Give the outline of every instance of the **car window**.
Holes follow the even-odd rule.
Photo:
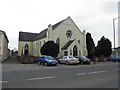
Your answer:
[[[44,56],[41,58],[45,58],[52,59],[54,58],[50,56]]]
[[[84,56],[79,57],[82,59],[88,59]]]
[[[67,59],[67,56],[64,56],[63,59]]]
[[[69,56],[69,58],[75,58],[73,56]]]
[[[50,56],[45,57],[47,58],[50,59],[54,59]]]

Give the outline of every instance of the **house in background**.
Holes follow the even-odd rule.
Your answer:
[[[9,41],[5,32],[1,30],[0,31],[0,62],[1,62],[6,59],[7,59],[9,55],[9,51],[8,46]]]
[[[48,28],[47,28],[39,33],[22,32],[20,30],[19,34],[18,51],[18,56],[28,55],[37,57],[40,56],[41,56],[40,49],[41,51],[41,48],[45,42],[53,40],[51,41],[53,41],[58,44],[59,48],[59,53],[58,57],[60,57],[66,55],[71,55],[75,56],[79,55],[83,55],[87,56],[86,41],[86,34],[85,29],[82,33],[80,30],[74,22],[70,17],[67,17],[67,18],[53,25],[48,25]]]

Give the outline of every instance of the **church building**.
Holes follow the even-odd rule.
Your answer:
[[[40,49],[41,51],[41,48],[45,42],[53,40],[51,41],[53,41],[59,45],[59,52],[58,57],[61,57],[65,55],[71,55],[75,56],[79,55],[83,55],[87,56],[86,41],[86,33],[84,29],[82,33],[80,30],[71,18],[72,17],[67,17],[67,18],[53,25],[49,24],[47,28],[39,33],[22,32],[20,30],[19,34],[18,51],[18,56],[27,55],[29,55],[37,57],[41,56]]]

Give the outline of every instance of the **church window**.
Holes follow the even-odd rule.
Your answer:
[[[81,55],[81,50],[79,50],[79,55]]]
[[[56,43],[58,46],[58,50],[60,47],[60,40],[61,39],[57,38]]]
[[[25,44],[24,51],[24,55],[28,55],[29,51],[29,47],[28,44]]]
[[[68,55],[68,51],[64,51],[64,56],[67,56]]]
[[[72,50],[70,50],[70,55],[72,55]]]
[[[67,38],[71,38],[72,34],[72,31],[70,30],[69,29],[66,33]]]
[[[80,40],[78,40],[79,45],[80,44]]]
[[[40,42],[40,49],[41,47],[41,40]]]
[[[44,39],[44,45],[46,43]]]

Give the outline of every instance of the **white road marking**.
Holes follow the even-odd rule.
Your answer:
[[[98,71],[94,72],[90,72],[86,74],[93,74],[98,73],[107,72],[105,71]]]
[[[47,77],[35,78],[25,79],[28,80],[35,80],[46,79],[55,78],[57,76],[50,76],[52,77]]]
[[[80,74],[75,74],[78,75],[83,75],[87,73],[78,73]]]
[[[98,71],[94,72],[83,73],[79,73],[75,75],[82,75],[89,74],[93,74],[106,72],[108,71],[106,70],[102,71]]]
[[[0,81],[0,85],[2,83],[7,83],[7,81]]]

